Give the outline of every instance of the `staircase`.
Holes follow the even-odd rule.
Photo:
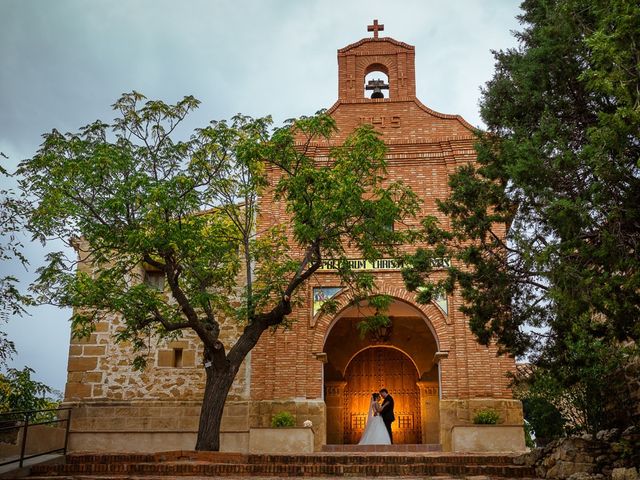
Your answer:
[[[53,465],[36,465],[31,468],[30,479],[41,478],[63,477],[67,479],[98,477],[103,480],[134,476],[138,478],[150,477],[247,477],[251,476],[272,477],[296,477],[311,476],[322,477],[431,476],[438,475],[461,476],[481,476],[511,478],[524,478],[536,476],[532,468],[514,464],[514,456],[508,455],[457,454],[437,452],[385,452],[363,453],[330,452],[300,455],[260,455],[214,452],[177,451],[151,454],[68,454],[64,463]]]
[[[324,452],[341,453],[359,453],[382,452],[394,452],[399,453],[403,452],[407,453],[428,452],[441,452],[443,447],[439,444],[404,444],[382,445],[369,445],[347,444],[323,445],[322,450]]]

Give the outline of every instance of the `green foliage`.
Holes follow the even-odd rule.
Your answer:
[[[584,413],[576,428],[594,430],[615,418],[598,412],[612,392],[598,376],[616,355],[621,345],[640,342],[640,259],[637,249],[640,239],[640,108],[638,57],[640,41],[640,4],[629,0],[524,0],[517,48],[495,52],[495,73],[482,92],[481,111],[488,132],[477,132],[478,164],[460,167],[450,178],[451,196],[437,205],[452,228],[444,228],[434,216],[422,222],[429,247],[417,254],[403,274],[408,288],[419,292],[420,301],[429,301],[436,293],[458,288],[465,302],[461,310],[469,317],[469,325],[481,344],[497,343],[502,353],[528,356],[540,373],[545,372],[574,403],[572,407]],[[434,258],[445,255],[453,259],[445,279],[431,280]],[[585,406],[587,391],[595,405]],[[637,350],[628,353],[626,362],[637,356]]]
[[[529,422],[525,420],[524,425],[525,443],[526,447],[530,449],[536,448],[536,443],[533,438],[532,433],[533,435],[533,430]]]
[[[525,424],[528,431],[535,433],[535,442],[537,446],[542,446],[554,439],[561,437],[565,434],[564,426],[566,423],[559,410],[548,400],[541,396],[530,395],[522,399],[524,415],[526,422]]]
[[[19,196],[11,189],[0,189],[0,264],[7,262],[13,262],[18,261],[23,267],[27,268],[28,262],[22,251],[23,246],[19,236],[24,227],[24,211],[27,204],[23,198]],[[30,303],[30,298],[18,289],[18,279],[12,275],[0,275],[0,322],[6,322],[11,315],[22,315],[26,312],[24,307]],[[14,343],[9,339],[4,332],[0,331],[0,365],[6,365],[7,360],[15,353]],[[0,177],[9,177],[5,169],[0,165]],[[0,159],[7,157],[0,151]]]
[[[525,416],[530,422],[537,438],[545,442],[566,434],[592,433],[609,427],[613,419],[612,412],[621,412],[633,410],[632,399],[627,395],[619,394],[625,390],[624,380],[618,373],[638,352],[632,347],[619,347],[614,350],[601,339],[595,337],[582,328],[576,328],[576,332],[565,352],[554,352],[538,359],[538,365],[527,374],[516,378],[517,397],[523,401]]]
[[[344,258],[345,239],[368,260],[392,253],[412,232],[392,232],[380,227],[417,213],[418,202],[411,190],[398,182],[382,183],[385,174],[384,145],[372,128],[363,125],[340,146],[332,148],[329,163],[320,165],[295,143],[302,135],[307,145],[328,139],[335,130],[335,121],[323,113],[291,121],[270,133],[271,118],[252,119],[238,114],[231,122],[213,122],[185,141],[174,141],[170,135],[199,102],[188,96],[174,106],[151,100],[140,106],[145,97],[135,92],[123,96],[113,107],[122,114],[112,126],[97,121],[74,133],[62,134],[55,130],[48,134],[38,154],[20,165],[21,188],[39,200],[30,217],[29,227],[41,241],[48,237],[74,238],[76,250],[100,269],[74,273],[74,262],[58,252],[48,255],[48,265],[40,269],[35,289],[40,301],[74,307],[73,323],[76,334],[88,335],[99,318],[113,312],[122,314],[126,322],[117,339],[130,342],[144,353],[149,333],[161,338],[201,322],[200,337],[207,337],[205,330],[213,333],[210,344],[215,344],[219,318],[235,313],[242,322],[250,322],[271,311],[286,297],[287,304],[301,283],[315,271],[323,258]],[[257,200],[268,185],[268,172],[276,172],[275,199],[286,203],[291,220],[256,236],[254,221],[258,213]],[[141,281],[145,265],[164,273],[173,301]],[[340,272],[346,283],[365,295],[374,288],[370,278],[346,268]],[[241,268],[247,277],[241,306],[232,302]],[[303,259],[290,256],[298,248],[307,253]],[[135,363],[144,368],[144,354]],[[281,324],[285,316],[281,314],[273,324]]]
[[[181,123],[200,103],[190,96],[172,105],[147,99],[138,92],[123,95],[113,106],[119,115],[111,125],[97,121],[73,133],[48,132],[36,156],[21,163],[18,172],[22,191],[34,200],[27,226],[37,240],[70,239],[83,263],[76,273],[76,260],[66,258],[62,252],[51,252],[32,289],[39,301],[73,308],[73,330],[76,335],[89,335],[99,320],[117,314],[124,320],[115,340],[129,342],[138,353],[133,366],[144,369],[150,342],[178,337],[184,329],[194,330],[204,345],[206,372],[219,384],[206,395],[226,395],[242,361],[265,330],[288,326],[287,317],[305,289],[300,289],[327,258],[343,263],[339,271],[344,286],[363,299],[376,291],[371,275],[352,271],[346,262],[345,245],[369,261],[383,256],[398,257],[397,247],[417,236],[410,230],[392,231],[385,227],[418,212],[418,199],[403,183],[386,180],[385,145],[370,125],[357,128],[341,145],[328,148],[328,156],[318,160],[312,155],[317,147],[329,146],[336,129],[335,121],[324,112],[288,121],[282,128],[273,128],[271,117],[254,119],[239,114],[228,121],[214,121],[182,140],[176,139]],[[257,232],[255,219],[262,218],[257,198],[269,199],[286,206],[287,216]],[[224,346],[219,338],[221,322],[236,319],[245,327],[235,345]],[[144,280],[151,271],[164,279],[163,289]],[[219,422],[220,409],[208,421]],[[217,448],[209,439],[205,448]]]
[[[483,409],[476,412],[473,419],[473,424],[488,424],[493,425],[497,424],[500,419],[500,416],[498,412],[492,409]]]
[[[373,314],[366,315],[363,320],[357,323],[357,327],[362,338],[368,333],[374,333],[385,327],[389,327],[391,324],[391,320],[386,313],[388,309],[393,301],[393,298],[387,295],[374,295],[362,300],[355,300],[357,304],[366,303],[366,307],[374,310]]]
[[[21,370],[9,368],[5,374],[0,373],[0,413],[19,411],[54,409],[58,407],[60,402],[58,398],[59,394],[46,385],[31,378],[31,375],[36,372],[30,368],[26,367]],[[55,412],[44,412],[31,416],[29,422],[38,422],[52,419],[56,416]],[[15,420],[21,420],[24,416],[16,416]],[[7,416],[1,416],[2,420],[7,420]]]
[[[292,427],[296,424],[294,416],[290,412],[283,411],[273,415],[271,421],[271,426],[274,428],[288,427]]]

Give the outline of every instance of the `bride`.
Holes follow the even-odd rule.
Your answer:
[[[378,415],[380,408],[378,401],[381,396],[377,393],[373,393],[369,408],[366,426],[358,445],[390,445],[391,443],[386,427],[381,416]]]

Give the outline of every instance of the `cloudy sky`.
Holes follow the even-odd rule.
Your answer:
[[[517,28],[518,1],[514,0],[297,0],[0,0],[0,150],[10,157],[5,163],[11,171],[19,161],[34,155],[43,134],[53,128],[70,132],[98,118],[109,122],[114,116],[109,106],[124,92],[138,90],[148,97],[173,102],[185,95],[194,95],[203,102],[190,121],[191,128],[205,125],[211,119],[227,118],[238,112],[254,116],[272,114],[277,122],[331,106],[337,97],[337,49],[369,35],[365,28],[376,17],[386,26],[381,36],[389,36],[416,46],[417,96],[428,106],[440,112],[460,114],[473,125],[482,125],[478,112],[479,87],[491,77],[493,69],[492,49],[504,49],[516,45],[510,32]],[[29,317],[13,318],[5,328],[19,350],[11,366],[35,368],[37,378],[60,390],[64,388],[69,335],[68,311],[47,307],[33,308]],[[45,251],[56,246],[27,245],[32,270],[41,263]],[[25,286],[33,276],[14,265],[0,264],[1,273],[17,273]]]

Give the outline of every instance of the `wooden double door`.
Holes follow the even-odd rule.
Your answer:
[[[394,444],[414,444],[421,443],[420,391],[417,385],[418,373],[412,361],[402,352],[393,348],[383,347],[373,347],[362,351],[350,362],[345,373],[346,384],[344,389],[343,406],[344,444],[357,444],[363,432],[366,422],[372,392],[376,392],[385,387],[393,397],[395,404],[394,410],[396,419],[392,426]]]

